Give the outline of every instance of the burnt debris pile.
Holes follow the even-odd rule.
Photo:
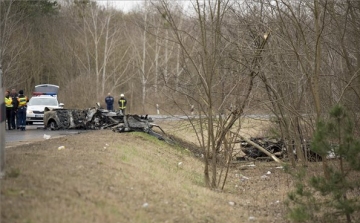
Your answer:
[[[145,116],[133,115],[125,115],[123,118],[123,122],[117,125],[112,128],[114,132],[129,132],[133,131],[144,132],[154,136],[161,140],[169,140],[164,136],[166,136],[165,132],[161,129],[161,127],[155,124],[154,124],[152,119],[146,115]],[[159,129],[161,133],[157,132],[153,130],[154,127]]]
[[[250,140],[272,154],[281,159],[288,159],[288,151],[293,153],[294,157],[297,158],[297,153],[295,144],[290,142],[286,142],[286,143],[282,140],[265,137],[253,137],[255,138],[250,138]],[[237,160],[251,159],[266,160],[272,160],[269,156],[262,151],[257,148],[253,145],[244,140],[239,141],[241,150],[245,156],[236,157]],[[311,143],[304,141],[301,145],[301,150],[303,151],[304,155],[307,160],[312,162],[321,161],[322,157],[310,149]]]

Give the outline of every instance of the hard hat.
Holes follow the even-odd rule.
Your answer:
[[[124,97],[124,94],[121,94],[120,97]]]

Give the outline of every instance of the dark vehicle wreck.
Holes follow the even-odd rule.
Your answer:
[[[51,130],[70,129],[92,129],[94,130],[107,128],[117,124],[123,121],[123,115],[120,115],[119,113],[93,107],[94,108],[82,109],[55,109],[45,108],[44,117],[43,119],[44,123],[44,127]]]
[[[264,149],[280,158],[282,158],[284,150],[283,147],[284,147],[282,142],[280,141],[268,138],[259,137],[257,138],[250,138],[251,141],[255,143],[264,148]],[[267,157],[267,155],[263,152],[259,150],[245,141],[241,141],[240,143],[241,143],[242,150],[246,155],[248,157],[252,158]]]
[[[251,141],[262,147],[267,151],[279,158],[282,159],[287,157],[287,147],[292,148],[295,158],[297,158],[296,150],[294,144],[287,145],[281,140],[274,139],[265,137],[258,137],[254,138],[250,138]],[[245,157],[240,157],[240,159],[247,158],[254,159],[270,159],[265,153],[259,150],[245,141],[240,141],[241,146],[241,150],[245,153]],[[310,143],[304,143],[301,145],[305,156],[308,161],[312,162],[321,161],[322,157],[310,149]]]
[[[95,130],[104,129],[111,129],[115,132],[127,132],[136,131],[145,132],[151,135],[155,136],[159,139],[163,140],[165,139],[164,135],[165,135],[164,131],[157,125],[152,123],[153,121],[150,117],[146,116],[132,115],[124,115],[119,111],[115,112],[100,108],[99,104],[97,102],[97,107],[94,107],[86,109],[63,109],[57,108],[55,109],[45,108],[44,117],[44,128],[52,130],[75,129]],[[161,131],[162,134],[156,132],[151,129],[154,127],[158,127]]]

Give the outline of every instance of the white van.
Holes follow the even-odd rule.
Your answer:
[[[40,84],[42,85],[37,85],[35,86],[35,90],[27,105],[26,124],[32,124],[35,122],[43,122],[44,112],[45,107],[52,108],[61,108],[65,105],[63,104],[58,102],[57,96],[59,88],[59,86],[50,84]]]

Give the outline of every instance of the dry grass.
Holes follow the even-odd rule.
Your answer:
[[[272,136],[273,124],[269,120],[265,119],[243,118],[240,121],[240,123],[237,121],[233,127],[234,131],[241,123],[241,128],[240,133],[244,136],[249,138],[251,137]],[[197,137],[192,125],[188,121],[170,122],[157,122],[165,132],[171,135],[175,135],[182,139],[193,143],[199,145]],[[199,131],[200,129],[195,121],[194,127]]]
[[[16,177],[8,176],[2,180],[1,195],[1,222],[21,223],[92,222],[250,222],[286,222],[283,202],[292,182],[282,169],[278,169],[276,163],[255,163],[255,167],[247,166],[247,162],[232,168],[224,191],[208,190],[203,183],[203,162],[186,149],[171,145],[143,133],[116,133],[106,130],[77,135],[9,148],[6,151],[6,170],[16,170]],[[191,138],[194,134],[185,133],[178,127],[177,132]],[[267,178],[261,178],[267,171],[271,171]],[[57,150],[62,144],[66,149]],[[245,180],[243,176],[250,178]]]

